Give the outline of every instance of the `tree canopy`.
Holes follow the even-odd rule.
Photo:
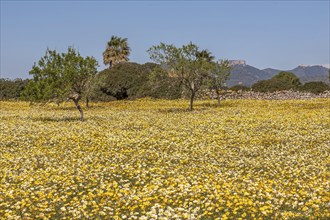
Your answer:
[[[17,79],[12,80],[6,79],[0,79],[0,100],[9,100],[13,99],[17,100],[20,99],[21,95],[29,81],[28,79],[23,80],[19,78]]]
[[[271,92],[283,90],[288,90],[292,89],[293,90],[297,90],[301,84],[299,79],[295,74],[290,72],[282,71],[268,80],[263,80],[258,82],[251,86],[254,91],[263,92]]]
[[[130,54],[130,50],[131,50],[128,44],[127,38],[121,38],[116,36],[112,36],[110,40],[107,43],[106,49],[103,53],[103,61],[105,65],[109,65],[109,68],[121,62],[126,62],[130,59],[128,57]]]
[[[301,84],[300,80],[295,74],[291,72],[281,71],[276,75],[272,77],[272,79],[281,81],[281,82],[285,83],[289,86],[294,87],[300,86]]]
[[[185,88],[190,94],[190,110],[193,110],[193,102],[197,92],[201,89],[205,82],[205,79],[209,76],[209,72],[212,67],[210,60],[214,59],[208,51],[204,50],[199,50],[198,46],[190,42],[190,43],[179,48],[171,44],[167,44],[161,43],[156,46],[152,46],[148,51],[150,58],[160,65],[166,69],[170,76],[172,76],[174,80],[179,80]]]
[[[208,82],[210,89],[214,90],[217,96],[218,104],[219,107],[220,105],[220,92],[225,86],[225,82],[229,79],[231,68],[231,67],[228,60],[221,60],[213,64],[214,65],[212,69],[211,68]]]
[[[32,101],[47,101],[51,100],[62,101],[67,98],[73,99],[82,116],[82,111],[79,107],[78,102],[82,95],[87,95],[88,87],[89,82],[97,72],[96,68],[98,64],[94,57],[85,57],[87,58],[82,57],[74,48],[69,47],[67,53],[59,53],[55,50],[47,49],[45,54],[38,62],[33,65],[32,69],[29,73],[34,77],[28,84],[24,92],[25,98]]]

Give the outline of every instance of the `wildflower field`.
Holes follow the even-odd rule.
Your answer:
[[[72,103],[65,103],[58,107],[54,105],[40,106],[31,106],[25,102],[0,102],[0,219],[177,219],[330,219],[330,213],[330,99],[324,99],[275,101],[235,100],[224,100],[221,107],[217,108],[214,100],[197,101],[194,112],[188,111],[188,100],[167,101],[163,100],[142,99],[134,101],[122,101],[107,103],[93,103],[90,109],[83,108],[86,120],[83,122],[79,121],[79,113]]]

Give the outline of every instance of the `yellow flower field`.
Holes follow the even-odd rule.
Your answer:
[[[167,101],[144,99],[133,101],[122,101],[107,103],[93,103],[90,109],[84,108],[86,122],[79,121],[79,113],[72,103],[65,103],[58,107],[54,105],[40,106],[31,106],[24,102],[0,102],[0,219],[161,219],[290,219],[294,218],[311,219],[323,219],[330,218],[330,110],[330,99],[275,101],[235,100],[222,101],[222,107],[217,108],[214,100],[196,102],[196,111],[187,111],[188,104],[186,100]]]

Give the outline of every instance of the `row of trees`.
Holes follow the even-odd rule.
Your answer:
[[[131,68],[139,74],[127,76],[127,74],[123,73],[129,80],[119,81],[122,77],[114,74],[112,74],[105,70],[97,74],[97,68],[98,64],[95,58],[87,56],[83,57],[73,48],[69,47],[67,53],[59,53],[55,50],[48,49],[43,57],[34,65],[29,73],[33,76],[32,80],[28,82],[22,94],[25,99],[32,101],[43,101],[41,102],[54,101],[59,103],[65,100],[73,100],[80,113],[81,120],[84,119],[82,109],[79,104],[79,100],[84,96],[87,106],[89,99],[99,95],[111,95],[119,99],[128,97],[128,83],[134,84],[134,79],[139,78],[138,82],[148,82],[149,92],[154,91],[158,88],[164,87],[165,82],[165,89],[172,89],[176,86],[181,89],[182,87],[190,96],[190,110],[193,110],[193,102],[198,91],[205,86],[214,89],[218,95],[220,89],[223,87],[224,83],[228,78],[230,73],[230,67],[228,61],[221,61],[215,62],[214,58],[210,52],[206,50],[200,50],[198,46],[192,43],[178,47],[171,45],[162,43],[156,46],[152,46],[148,51],[150,57],[156,64],[135,65],[131,63]],[[103,54],[103,58],[104,64],[109,65],[110,72],[116,66],[129,60],[128,56],[131,50],[128,45],[127,38],[120,38],[112,35]],[[113,77],[109,79],[107,72]],[[218,101],[220,106],[220,95]],[[120,67],[116,70],[120,72]]]
[[[190,98],[190,110],[193,110],[193,104],[197,93],[202,90],[211,89],[217,95],[218,105],[220,105],[220,91],[225,88],[225,82],[229,78],[231,69],[228,61],[224,60],[215,61],[215,57],[208,50],[202,49],[192,43],[178,47],[171,44],[160,43],[159,45],[153,46],[147,51],[154,63],[138,64],[128,62],[131,49],[128,44],[127,38],[112,36],[103,53],[103,62],[110,67],[98,73],[97,71],[98,63],[94,57],[83,57],[73,48],[69,47],[66,53],[59,53],[54,50],[47,49],[45,55],[34,65],[29,73],[33,76],[33,80],[26,81],[13,93],[18,94],[26,100],[37,102],[43,102],[54,101],[59,103],[65,100],[73,100],[80,113],[81,120],[83,120],[83,111],[79,104],[80,99],[85,98],[87,107],[89,99],[108,101],[110,96],[117,99],[132,98],[138,98],[148,96],[158,98],[180,98],[184,94]],[[262,92],[291,89],[302,88],[298,78],[294,74],[286,72],[282,72],[268,80],[261,81],[252,86],[253,90]],[[237,86],[237,89],[248,89],[241,86]],[[308,89],[316,85],[307,85]],[[9,85],[6,81],[0,83]]]
[[[93,78],[92,83],[89,84],[88,93],[88,98],[97,101],[108,101],[126,99],[131,99],[147,97],[173,99],[188,97],[182,85],[179,81],[174,82],[159,65],[152,63],[141,64],[129,62],[125,62],[117,65],[110,69],[108,68],[96,74]],[[223,87],[223,90],[236,91],[243,90],[243,91],[272,92],[282,90],[293,90],[318,94],[330,89],[329,85],[323,82],[308,82],[304,84],[298,83],[290,85],[288,81],[284,80],[288,77],[283,77],[283,79],[279,79],[281,75],[286,75],[282,73],[275,77],[276,80],[272,79],[256,82],[251,88],[243,85],[237,85],[230,87]],[[27,99],[31,100],[34,97],[23,97],[23,94],[26,93],[25,89],[30,80],[31,79],[17,79],[13,80],[5,79],[0,79],[0,100],[10,100]],[[203,91],[207,92],[204,88]]]
[[[173,85],[177,84],[184,87],[190,94],[190,110],[193,110],[193,102],[197,92],[205,85],[215,90],[215,91],[218,96],[218,105],[220,105],[220,90],[224,85],[230,74],[230,66],[228,61],[222,61],[214,62],[214,56],[207,50],[200,50],[198,46],[192,43],[190,43],[179,48],[171,44],[160,43],[159,45],[151,47],[148,52],[152,60],[162,68],[153,68],[154,74],[153,74],[156,79],[164,79],[160,81],[168,83],[170,78]],[[120,38],[113,35],[107,45],[107,47],[103,54],[104,64],[108,64],[110,70],[114,64],[115,65],[129,60],[130,48],[127,42],[127,38]],[[118,97],[126,97],[126,86],[121,86],[120,91],[114,95]],[[154,81],[154,84],[159,84],[159,82]]]

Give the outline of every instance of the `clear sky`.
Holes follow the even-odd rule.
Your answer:
[[[69,46],[74,46],[84,56],[94,56],[99,62],[99,71],[105,68],[102,61],[102,53],[105,49],[106,43],[112,35],[128,38],[129,44],[132,50],[130,60],[139,63],[149,62],[148,48],[161,42],[174,44],[179,47],[192,41],[203,49],[209,49],[217,59],[244,59],[248,64],[261,69],[268,67],[285,70],[292,69],[300,64],[330,64],[330,1],[232,1],[59,1],[1,1],[1,78],[28,78],[32,65],[44,55],[47,48],[55,49],[59,52],[65,52]]]

